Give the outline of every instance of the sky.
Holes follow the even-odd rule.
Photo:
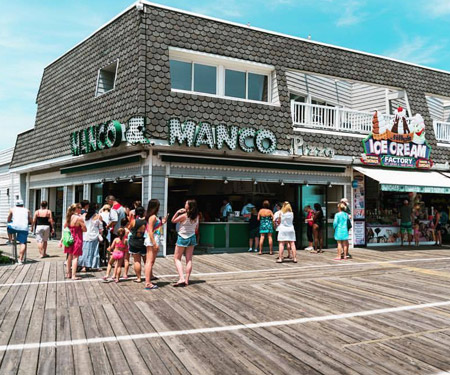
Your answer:
[[[157,0],[153,2],[231,21],[304,38],[310,35],[312,40],[390,57],[430,67],[450,71],[450,0],[226,0]],[[13,147],[18,133],[33,128],[37,107],[35,103],[43,70],[50,63],[134,2],[126,0],[0,0],[0,120],[0,149]]]

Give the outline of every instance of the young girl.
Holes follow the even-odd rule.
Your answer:
[[[194,199],[186,201],[184,209],[181,209],[176,212],[172,219],[172,223],[176,224],[179,223],[178,236],[175,249],[174,260],[179,277],[178,281],[172,286],[177,287],[184,287],[188,285],[191,272],[192,272],[192,261],[194,248],[197,244],[196,235],[195,233],[199,223],[197,203]],[[183,275],[183,267],[181,261],[183,253],[185,253],[186,267],[186,276]]]
[[[416,219],[414,223],[414,227],[413,228],[414,234],[415,246],[419,246],[420,240],[420,223],[418,219]]]
[[[104,282],[109,282],[113,280],[118,283],[120,279],[121,269],[125,255],[128,251],[128,247],[127,242],[125,228],[119,228],[118,233],[118,237],[113,241],[111,245],[107,250],[112,253],[109,261],[107,269],[106,274],[103,278]],[[114,274],[111,280],[109,276],[112,266],[115,262]]]
[[[167,222],[167,217],[159,219],[157,215],[160,207],[160,203],[158,199],[151,199],[148,204],[146,215],[147,227],[147,237],[145,240],[146,250],[147,248],[145,267],[145,289],[148,290],[156,289],[157,285],[151,283],[152,279],[155,280],[152,271],[161,242],[162,234],[162,226]]]

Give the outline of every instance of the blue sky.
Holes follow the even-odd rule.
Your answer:
[[[450,71],[450,0],[245,0],[189,0],[158,0],[154,2],[224,19],[305,38],[310,35],[313,40],[391,57],[419,64]],[[14,146],[17,133],[33,128],[36,111],[35,100],[44,67],[130,5],[133,1],[119,0],[27,0],[2,1],[0,3],[0,93],[0,122],[1,126],[0,149]]]

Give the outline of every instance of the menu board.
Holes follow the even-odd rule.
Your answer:
[[[365,244],[365,221],[354,221],[353,229],[354,243],[355,246],[364,246]]]
[[[364,179],[364,175],[355,172],[354,176],[353,189],[353,218],[357,220],[360,219],[365,219],[365,192]]]

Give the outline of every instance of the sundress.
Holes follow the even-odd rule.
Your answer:
[[[261,216],[260,219],[260,233],[273,233],[273,220],[271,216]]]

